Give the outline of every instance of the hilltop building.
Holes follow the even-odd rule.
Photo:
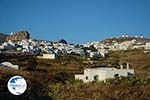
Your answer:
[[[143,40],[144,37],[142,33],[140,36],[140,38],[142,38]]]

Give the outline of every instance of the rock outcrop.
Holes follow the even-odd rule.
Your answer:
[[[1,33],[0,34],[0,42],[5,42],[8,36],[8,35]]]
[[[11,35],[7,37],[7,41],[11,40],[12,41],[20,41],[24,39],[30,39],[30,34],[26,31],[21,31],[19,32],[11,33]]]

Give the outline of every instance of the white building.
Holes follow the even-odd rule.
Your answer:
[[[140,38],[144,38],[144,36],[142,35],[140,35]]]
[[[105,55],[109,53],[108,50],[104,49],[98,49],[98,51],[102,57],[103,57],[107,56]]]
[[[17,65],[13,65],[12,63],[8,62],[4,62],[0,64],[0,67],[9,68],[15,69],[19,69],[19,66]]]
[[[127,33],[125,36],[127,39],[129,37]]]
[[[147,42],[145,46],[145,49],[150,49],[150,42]]]
[[[135,38],[138,38],[137,34],[136,36],[135,34]]]
[[[120,37],[124,38],[126,36],[124,34]]]
[[[90,58],[99,57],[101,56],[100,53],[101,52],[90,52],[89,54]]]
[[[43,54],[43,56],[37,56],[37,58],[46,59],[56,59],[56,54]]]
[[[97,81],[106,81],[106,79],[107,79],[118,77],[123,76],[127,77],[125,76],[130,76],[134,74],[134,70],[132,69],[128,69],[130,68],[125,69],[121,68],[122,69],[110,68],[90,68],[92,69],[88,68],[84,70],[84,74],[79,74],[75,75],[75,79],[83,80],[84,83],[88,82]]]

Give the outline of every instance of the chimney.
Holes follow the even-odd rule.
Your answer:
[[[120,69],[123,69],[123,65],[120,65]]]
[[[129,69],[129,63],[127,63],[127,69]]]

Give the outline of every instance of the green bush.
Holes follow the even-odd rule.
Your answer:
[[[38,63],[37,64],[36,58],[32,58],[28,60],[26,68],[28,71],[32,71],[36,70],[36,67]]]
[[[54,81],[57,82],[65,84],[66,81],[69,81],[73,79],[74,77],[73,73],[72,73],[65,71],[59,71],[55,73],[54,77]]]

